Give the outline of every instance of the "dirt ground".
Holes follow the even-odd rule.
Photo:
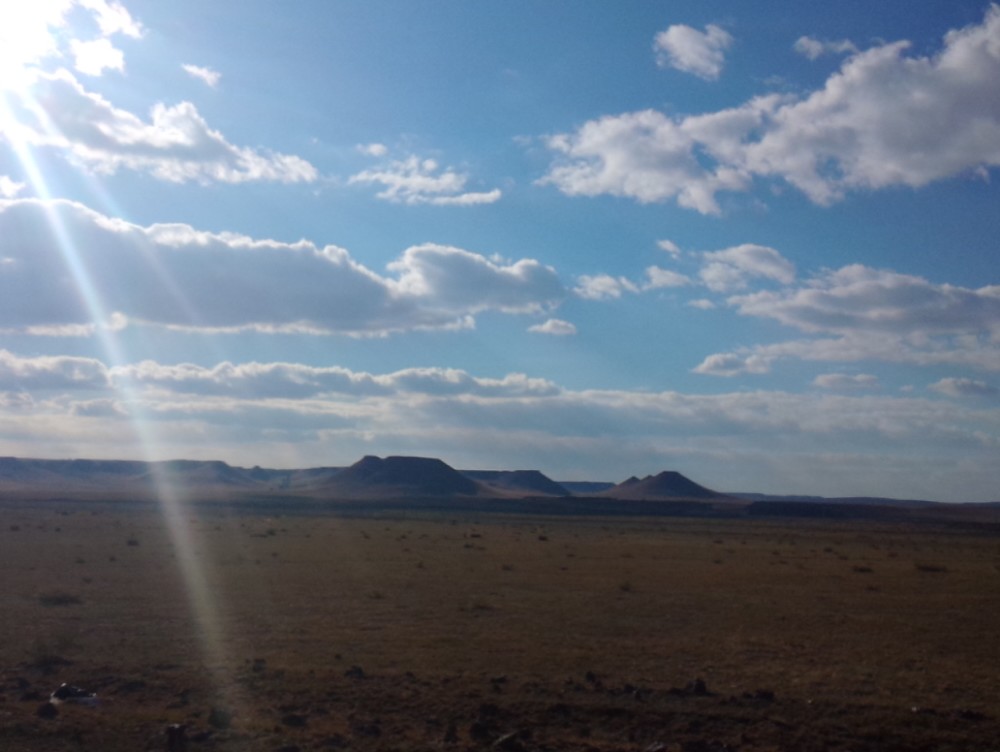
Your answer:
[[[0,502],[0,750],[166,751],[166,726],[185,724],[186,750],[261,751],[433,749],[711,751],[718,750],[996,750],[1000,739],[1000,535],[968,527],[809,520],[597,519],[425,514],[359,517],[247,514],[221,508],[168,510],[121,504]],[[47,705],[48,695],[64,681],[97,693],[97,705]]]

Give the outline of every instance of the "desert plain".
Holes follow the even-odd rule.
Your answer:
[[[261,752],[320,750],[643,750],[650,752],[717,750],[992,750],[1000,747],[1000,533],[992,523],[787,518],[583,517],[438,510],[285,510],[279,505],[176,504],[170,511],[149,502],[1,501],[0,550],[0,750],[124,750],[169,750],[166,727],[183,723],[186,750]],[[46,713],[48,695],[64,681],[97,694],[97,704],[63,704]]]

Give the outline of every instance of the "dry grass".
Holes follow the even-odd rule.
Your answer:
[[[879,743],[904,750],[924,739],[943,739],[954,748],[996,732],[1000,617],[1000,538],[940,528],[796,521],[519,519],[507,517],[393,519],[236,515],[225,510],[187,513],[185,531],[218,620],[210,625],[196,618],[178,557],[181,549],[155,511],[109,506],[42,506],[9,509],[9,528],[0,532],[5,581],[0,624],[0,685],[0,749],[65,749],[54,742],[77,727],[98,749],[163,749],[157,738],[166,722],[183,722],[212,735],[214,750],[274,750],[291,739],[302,749],[334,748],[339,737],[353,748],[417,749],[440,745],[452,722],[461,743],[478,746],[472,724],[481,722],[495,738],[528,724],[549,731],[516,742],[526,749],[629,749],[657,742],[654,729],[670,725],[676,745],[703,732],[741,749],[811,749],[796,733],[852,726],[849,737],[827,737],[828,748],[877,749],[865,734],[888,723],[896,736]],[[113,711],[64,711],[56,722],[33,718],[36,703],[17,701],[35,688],[45,696],[61,680],[91,687],[113,700]],[[764,723],[767,692],[774,692],[789,730]],[[45,677],[37,665],[40,651],[71,662]],[[713,697],[668,693],[702,677]],[[38,593],[76,597],[73,608],[49,608]],[[74,637],[65,651],[38,649],[69,629]],[[212,708],[233,722],[224,729],[209,721]],[[280,721],[290,714],[309,718],[301,727]],[[499,706],[492,719],[480,717],[483,704]],[[954,715],[961,711],[986,717],[973,723]],[[567,706],[549,719],[549,707]]]

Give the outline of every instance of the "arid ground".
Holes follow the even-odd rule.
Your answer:
[[[460,514],[322,515],[235,512],[224,507],[182,509],[172,528],[153,506],[72,502],[0,503],[0,750],[167,750],[166,725],[185,723],[188,750],[247,751],[352,749],[657,750],[1000,750],[1000,534],[972,526],[807,520],[584,518]],[[97,706],[46,705],[50,692],[64,681],[98,693]]]

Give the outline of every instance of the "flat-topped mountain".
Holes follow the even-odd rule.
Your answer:
[[[538,495],[563,497],[572,495],[565,487],[537,470],[496,471],[490,470],[462,470],[461,473],[475,481],[505,492],[523,495]]]
[[[324,490],[335,492],[337,496],[348,498],[394,498],[408,495],[442,497],[461,495],[468,496],[478,495],[483,489],[481,485],[451,467],[439,459],[403,456],[391,456],[383,459],[375,456],[366,456],[360,460],[331,477],[324,486]]]
[[[674,499],[697,500],[726,500],[730,497],[702,486],[675,471],[664,471],[654,476],[649,475],[642,479],[633,476],[608,490],[599,493],[603,497],[627,500],[665,500]]]

